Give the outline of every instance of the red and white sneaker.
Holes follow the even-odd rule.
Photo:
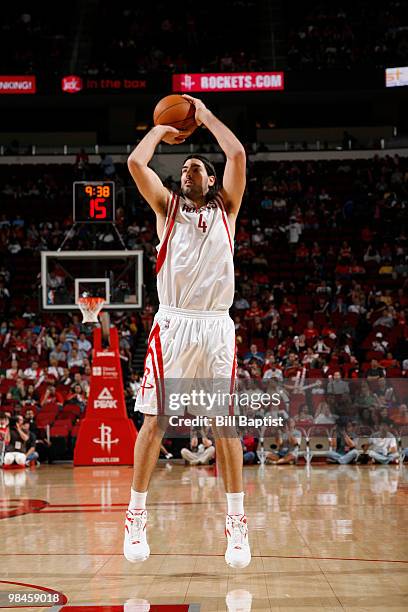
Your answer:
[[[144,561],[150,556],[150,550],[146,536],[147,510],[132,509],[128,509],[126,513],[124,545],[123,549],[125,558],[129,561],[134,563]]]
[[[225,555],[225,560],[228,565],[234,568],[241,569],[246,567],[251,562],[251,555],[248,538],[248,534],[247,519],[245,514],[241,515],[228,515],[227,513],[225,532],[227,539],[227,549]]]

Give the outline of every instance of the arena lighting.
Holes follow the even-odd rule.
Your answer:
[[[184,74],[177,74],[173,75],[173,92],[192,92],[243,91],[259,91],[284,90],[284,72],[243,72],[241,73],[206,73]]]
[[[385,71],[385,77],[386,87],[393,87],[408,86],[408,66],[403,67],[387,68]]]
[[[0,78],[0,94],[12,94],[16,95],[23,94],[36,94],[36,76],[16,76],[2,75]]]

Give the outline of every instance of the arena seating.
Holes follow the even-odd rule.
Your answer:
[[[113,5],[106,1],[100,3],[98,14],[99,26],[92,45],[91,58],[85,70],[91,75],[153,74],[159,72],[184,72],[217,71],[228,72],[257,69],[262,62],[260,50],[253,47],[253,42],[259,39],[259,24],[258,13],[252,0],[239,1],[227,0],[221,4],[211,0],[203,4],[175,4],[167,8],[163,4],[163,11],[158,19],[156,7],[147,3],[132,7],[126,2]],[[211,45],[207,43],[211,32]]]
[[[357,3],[350,0],[339,2],[326,1],[307,4],[294,0],[285,3],[286,22],[288,26],[286,51],[289,67],[295,70],[342,70],[363,67],[370,69],[405,65],[408,40],[406,28],[406,2],[393,2],[385,4],[379,2]]]
[[[47,6],[41,3],[24,2],[18,0],[3,6],[2,11],[2,22],[0,28],[0,66],[1,74],[38,74],[40,71],[42,76],[53,75],[60,75],[64,65],[69,58],[70,51],[69,44],[69,38],[77,5],[75,1],[67,5],[60,5],[58,12],[50,10]]]
[[[314,395],[310,390],[291,397],[289,413],[296,418],[305,406],[316,419],[322,400],[330,402],[329,377],[339,372],[342,379],[352,382],[350,393],[353,402],[360,393],[362,384],[369,379],[371,396],[379,394],[376,372],[385,375],[394,392],[386,406],[396,427],[404,426],[404,414],[398,417],[401,405],[407,404],[406,374],[408,369],[407,285],[408,281],[407,237],[404,222],[408,169],[407,158],[388,157],[370,159],[251,163],[247,192],[237,224],[235,241],[236,295],[231,313],[236,325],[239,377],[249,376],[264,387],[279,376],[289,382],[303,372],[307,384],[323,384],[323,395]],[[76,335],[82,328],[77,319],[38,312],[39,254],[42,249],[57,248],[72,222],[70,188],[76,169],[66,165],[30,166],[0,167],[0,191],[3,205],[0,221],[0,354],[2,372],[0,387],[3,408],[16,413],[34,406],[37,426],[43,430],[49,425],[51,437],[74,437],[86,403],[87,381],[81,368],[84,399],[82,407],[72,396],[75,370],[66,373],[71,381],[46,379],[50,350],[73,319]],[[142,364],[134,361],[135,352],[141,353],[157,302],[154,267],[154,217],[133,188],[125,166],[117,164],[117,175],[123,188],[128,190],[126,210],[121,212],[118,221],[128,248],[142,248],[145,252],[146,307],[143,313],[116,321],[120,328],[130,330],[128,356],[133,369],[140,376]],[[14,379],[6,378],[14,359],[23,372],[37,359],[45,374],[32,396],[21,398]],[[367,418],[361,406],[353,414],[364,425],[375,428],[381,408],[378,403]],[[52,382],[56,384],[56,401],[40,405],[43,394]],[[83,230],[81,236],[67,242],[67,248],[84,248],[89,235]],[[98,176],[99,167],[90,165],[89,178]],[[250,348],[254,343],[259,355],[253,359]],[[25,379],[25,394],[30,381]],[[16,200],[20,214],[15,214]]]

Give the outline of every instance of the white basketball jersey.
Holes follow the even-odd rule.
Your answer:
[[[168,204],[166,221],[162,239],[157,248],[158,254],[156,267],[158,293],[160,304],[181,309],[208,311],[225,311],[231,307],[234,295],[233,242],[222,197],[219,193],[204,206],[197,209],[180,195],[172,193]]]

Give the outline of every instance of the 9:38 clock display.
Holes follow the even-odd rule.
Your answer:
[[[91,223],[112,223],[115,219],[115,202],[114,183],[111,181],[97,181],[95,182],[83,181],[74,182],[73,195],[73,216],[74,222]]]

